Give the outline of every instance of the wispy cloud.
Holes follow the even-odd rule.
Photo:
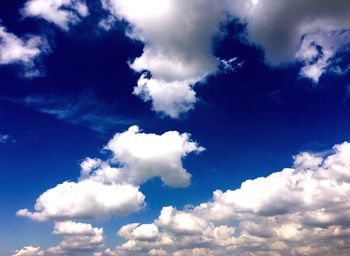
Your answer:
[[[42,113],[51,115],[64,122],[72,124],[85,126],[94,131],[104,133],[119,125],[128,126],[136,122],[135,120],[130,118],[124,118],[113,113],[113,108],[105,104],[96,98],[92,92],[85,92],[77,96],[69,96],[43,95],[32,95],[18,99],[4,99],[6,100],[17,103]]]
[[[11,143],[9,144],[14,144],[16,141],[13,137],[7,134],[1,134],[0,132],[0,144],[6,144]]]

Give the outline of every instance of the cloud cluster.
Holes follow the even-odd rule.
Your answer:
[[[308,78],[317,83],[324,72],[334,71],[339,74],[347,70],[338,65],[336,60],[337,54],[349,44],[350,19],[348,14],[350,10],[350,3],[346,0],[338,0],[330,2],[326,0],[317,1],[311,0],[284,1],[256,0],[181,1],[169,0],[153,0],[145,2],[136,0],[101,0],[103,7],[111,13],[115,18],[127,21],[131,25],[126,33],[130,38],[142,41],[145,45],[142,55],[129,64],[132,69],[142,74],[133,92],[145,101],[152,101],[153,110],[174,118],[192,109],[197,99],[193,86],[200,81],[204,81],[207,76],[216,72],[220,66],[220,61],[213,54],[214,38],[223,35],[222,25],[231,21],[230,16],[247,26],[242,40],[256,45],[264,51],[266,63],[272,66],[279,66],[297,62],[301,64],[300,76]]]
[[[138,223],[126,225],[119,230],[118,234],[128,241],[112,250],[108,248],[103,255],[171,255],[175,256],[188,255],[209,255],[213,256],[236,255],[333,255],[348,255],[350,238],[350,205],[348,200],[350,193],[350,143],[345,142],[333,148],[334,152],[328,155],[322,155],[307,153],[301,153],[294,158],[294,166],[272,174],[268,176],[245,181],[239,189],[223,192],[219,190],[215,191],[211,201],[187,208],[183,210],[178,210],[172,206],[164,207],[159,216],[153,223],[142,225]]]
[[[99,249],[101,250],[104,246],[103,228],[95,228],[89,224],[70,221],[66,221],[64,222],[56,222],[54,228],[53,234],[59,235],[63,236],[63,240],[57,245],[49,248],[45,250],[43,250],[38,247],[29,246],[13,252],[12,256],[43,256],[60,255],[64,256],[68,255],[72,256],[95,255],[100,255],[94,253]]]
[[[120,216],[139,211],[144,205],[145,196],[138,190],[141,184],[154,177],[159,177],[169,187],[184,187],[189,185],[191,175],[182,167],[182,158],[192,152],[199,152],[205,150],[196,143],[190,140],[189,134],[185,133],[181,134],[174,131],[167,132],[161,135],[142,133],[138,126],[132,126],[125,132],[116,134],[104,148],[112,152],[112,158],[105,161],[98,159],[87,158],[81,164],[81,175],[78,181],[66,181],[44,192],[36,201],[34,213],[25,208],[18,211],[16,215],[30,218],[37,221],[44,221],[50,219],[60,220],[83,219],[103,219],[115,215]]]
[[[22,11],[24,16],[31,17],[37,17],[42,18],[49,22],[53,23],[59,27],[64,30],[68,30],[70,25],[74,24],[78,22],[89,14],[88,8],[85,2],[80,0],[29,0],[25,5]]]
[[[23,38],[18,38],[15,34],[8,32],[6,28],[0,24],[0,65],[7,65],[12,64],[21,65],[23,68],[23,76],[29,78],[30,78],[42,75],[42,72],[40,68],[36,67],[36,62],[40,57],[41,55],[46,53],[49,51],[49,47],[46,41],[43,37],[37,36],[27,36]]]

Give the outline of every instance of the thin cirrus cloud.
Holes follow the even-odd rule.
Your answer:
[[[54,233],[64,235],[64,240],[58,247],[65,245],[65,253],[71,255],[133,256],[156,255],[166,255],[178,256],[193,255],[197,256],[206,255],[214,256],[235,255],[273,255],[277,256],[288,255],[323,255],[328,256],[335,255],[344,256],[348,255],[350,238],[350,231],[349,214],[350,206],[348,198],[350,191],[350,142],[344,142],[343,144],[335,145],[332,152],[326,155],[304,152],[294,157],[294,164],[292,168],[287,168],[267,176],[243,182],[239,189],[223,191],[218,190],[214,192],[212,200],[195,206],[188,206],[181,211],[172,206],[163,207],[158,218],[149,224],[133,223],[122,226],[116,234],[127,241],[113,249],[104,247],[100,239],[93,240],[88,238],[99,236],[103,231],[86,224],[69,221],[56,223]],[[55,250],[49,249],[45,252],[38,247],[25,247],[12,255],[57,255]],[[77,241],[89,242],[84,246],[91,249],[86,253],[74,254],[77,245],[76,240],[80,235],[86,235],[85,240],[81,238]],[[26,254],[18,254],[24,251],[34,252]],[[73,248],[71,254],[68,248]]]
[[[7,31],[6,27],[3,26],[0,20],[0,66],[5,65],[19,65],[22,69],[21,75],[27,78],[31,78],[41,76],[44,74],[43,69],[40,65],[40,59],[43,55],[48,53],[50,49],[45,38],[39,36],[29,35],[21,38],[12,33]]]
[[[141,184],[154,177],[159,177],[168,187],[185,187],[189,185],[191,176],[182,165],[181,159],[192,152],[200,152],[205,150],[195,142],[191,141],[188,133],[181,134],[175,131],[170,131],[160,135],[142,133],[138,126],[132,126],[125,132],[116,134],[109,142],[105,148],[112,152],[113,158],[106,160],[86,158],[81,165],[81,176],[77,182],[66,181],[44,192],[36,201],[34,213],[25,208],[18,211],[16,215],[30,218],[37,221],[43,221],[51,219],[57,220],[84,219],[105,219],[114,215],[121,216],[140,211],[144,206],[145,197],[139,189]]]
[[[92,92],[87,91],[75,96],[42,95],[31,95],[20,99],[12,98],[4,98],[1,100],[17,103],[23,106],[34,110],[38,112],[50,115],[62,121],[70,124],[84,126],[98,133],[104,133],[113,129],[119,126],[129,126],[135,122],[134,118],[123,117],[113,113],[112,108],[99,100],[95,96]]]

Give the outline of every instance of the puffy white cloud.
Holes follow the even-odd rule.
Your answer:
[[[96,250],[101,248],[104,246],[103,229],[101,228],[93,228],[90,224],[71,222],[73,221],[68,221],[64,222],[59,222],[55,223],[54,234],[63,235],[64,239],[57,246],[46,249],[46,255],[92,255]]]
[[[160,250],[163,255],[210,255],[214,256],[235,255],[261,255],[265,256],[300,255],[339,255],[346,256],[349,250],[350,234],[350,224],[349,219],[350,205],[348,199],[350,195],[350,143],[345,143],[334,146],[332,153],[314,154],[305,152],[294,157],[294,166],[261,178],[245,181],[239,189],[215,192],[212,200],[194,207],[185,209],[180,211],[171,206],[163,208],[159,216],[152,224],[148,224],[142,229],[148,234],[153,234],[150,230],[157,230],[157,234],[146,242],[133,234],[135,230],[143,226],[138,223],[125,226],[117,233],[128,241],[112,250],[107,250],[105,255],[144,255],[151,249]]]
[[[14,252],[13,256],[43,256],[60,255],[67,256],[65,255],[76,256],[85,256],[89,255],[91,256],[100,255],[95,251],[100,250],[104,247],[103,228],[95,228],[89,224],[70,221],[66,221],[64,222],[56,222],[53,233],[59,235],[63,235],[63,240],[56,246],[43,250],[37,247],[25,247],[21,249]]]
[[[22,65],[24,69],[23,76],[30,78],[42,75],[42,71],[35,66],[35,62],[39,59],[41,55],[48,52],[49,48],[46,41],[43,37],[37,36],[28,36],[24,38],[18,38],[15,34],[8,32],[6,28],[0,24],[0,65],[6,65],[13,64]]]
[[[115,135],[105,147],[113,153],[112,158],[105,161],[98,159],[86,158],[81,164],[81,174],[78,182],[68,181],[46,191],[35,201],[35,211],[31,212],[27,209],[22,209],[17,212],[18,216],[28,217],[37,221],[44,221],[50,219],[64,220],[75,219],[103,219],[115,215],[120,216],[139,211],[144,205],[145,196],[138,190],[141,184],[154,177],[159,177],[167,185],[173,187],[184,187],[189,185],[191,176],[182,166],[182,158],[192,152],[199,152],[205,150],[196,143],[190,140],[190,135],[186,133],[181,134],[175,131],[170,131],[160,135],[142,133],[138,126],[132,126],[126,131]],[[141,229],[135,233],[143,231]]]
[[[110,217],[112,215],[125,215],[140,210],[144,202],[144,196],[139,190],[139,188],[128,184],[118,184],[114,183],[110,184],[99,183],[92,180],[84,180],[77,182],[65,182],[43,193],[37,200],[35,206],[35,212],[31,212],[26,209],[19,210],[16,215],[27,217],[39,221],[44,221],[48,219],[98,219]]]
[[[192,87],[208,75],[215,72],[220,62],[212,53],[213,37],[219,34],[219,24],[224,18],[222,1],[209,1],[195,0],[191,1],[159,0],[144,1],[132,0],[101,0],[105,9],[109,10],[116,18],[127,20],[130,24],[130,30],[126,33],[129,37],[142,41],[145,45],[143,54],[131,63],[130,67],[138,72],[149,71],[153,77],[148,79],[143,74],[133,92],[146,101],[152,101],[153,109],[157,111],[175,118],[193,108],[196,98]]]
[[[170,131],[160,135],[142,133],[138,126],[132,126],[125,132],[116,134],[110,141],[105,148],[111,150],[114,155],[114,160],[122,164],[127,170],[127,175],[126,179],[133,184],[140,184],[153,177],[160,177],[165,184],[172,187],[184,187],[189,185],[191,176],[182,166],[182,158],[192,152],[200,152],[205,149],[196,143],[190,140],[190,135],[186,133],[181,134],[176,131]]]
[[[23,9],[23,13],[25,16],[38,17],[42,18],[50,22],[55,24],[64,30],[69,30],[69,25],[74,24],[80,21],[82,17],[86,17],[89,13],[88,7],[84,1],[78,0],[29,0],[25,5]]]
[[[15,251],[12,255],[13,256],[42,256],[44,255],[43,252],[39,247],[28,246],[21,249]]]

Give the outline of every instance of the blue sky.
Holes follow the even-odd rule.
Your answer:
[[[264,0],[240,1],[220,0],[215,2],[206,0],[177,1],[173,0],[12,0],[0,2],[0,203],[0,255],[26,256],[53,255],[129,255],[133,256],[144,255],[346,255],[350,238],[349,216],[350,174],[350,75],[348,66],[350,38],[350,5],[347,0],[325,1],[301,0],[291,2]]]

